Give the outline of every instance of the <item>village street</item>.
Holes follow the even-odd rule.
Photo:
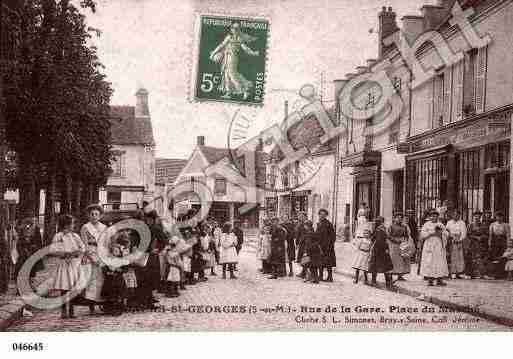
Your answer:
[[[90,315],[85,307],[76,308],[77,319],[60,320],[60,311],[35,312],[34,317],[21,319],[10,327],[8,331],[170,331],[209,330],[213,331],[236,330],[381,330],[389,329],[402,330],[507,330],[505,327],[465,313],[441,313],[440,307],[417,300],[411,297],[360,284],[355,285],[350,278],[337,273],[334,283],[309,284],[296,277],[289,277],[272,280],[257,271],[259,263],[255,255],[255,238],[249,237],[242,251],[236,280],[222,280],[220,276],[212,277],[206,282],[187,287],[178,298],[161,298],[162,310],[153,312],[125,313],[118,317],[99,315]],[[405,311],[419,311],[411,313],[390,312],[390,306],[400,307]],[[421,313],[425,306],[430,308],[431,313]],[[342,308],[350,312],[340,312]],[[330,312],[326,312],[327,307],[331,308]]]

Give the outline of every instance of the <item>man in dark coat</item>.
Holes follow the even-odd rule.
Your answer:
[[[151,241],[149,246],[146,251],[149,255],[147,262],[142,274],[141,286],[144,304],[148,307],[153,307],[153,303],[159,302],[152,294],[153,290],[158,290],[161,284],[160,264],[159,253],[164,248],[166,240],[166,236],[161,226],[157,224],[158,215],[156,211],[152,210],[145,215],[145,221],[149,228],[151,235]]]
[[[305,229],[304,225],[307,219],[306,213],[300,212],[298,215],[298,222],[295,228],[295,244],[298,249],[297,256],[297,261],[300,262],[305,253],[305,246],[304,235]],[[302,278],[306,278],[306,266],[303,266],[302,270],[298,277]]]
[[[295,234],[295,226],[292,222],[287,216],[282,216],[282,225],[287,232],[286,237],[286,247],[287,258],[289,269],[289,276],[292,277],[293,275],[293,263],[295,260],[295,250],[296,252],[294,240]]]
[[[386,285],[387,288],[391,289],[392,285],[391,274],[387,273],[393,269],[393,264],[389,252],[389,247],[387,241],[388,234],[384,224],[384,217],[377,217],[375,220],[375,229],[371,236],[373,244],[372,251],[369,262],[369,270],[372,274],[372,285],[376,285],[377,273],[384,273]]]
[[[277,279],[280,273],[280,268],[285,265],[286,255],[285,251],[286,235],[286,231],[279,223],[278,218],[273,218],[272,222],[271,233],[271,253],[269,261],[272,267],[272,274],[271,279]]]
[[[241,223],[239,220],[235,220],[233,230],[232,230],[237,239],[237,243],[235,247],[237,254],[238,255],[242,248],[244,240],[244,234],[241,228],[240,229]],[[235,271],[237,271],[236,265],[234,265],[235,267]]]
[[[316,231],[316,235],[318,236],[322,251],[322,266],[319,277],[323,281],[329,282],[333,282],[333,267],[336,267],[336,258],[334,245],[336,240],[336,234],[333,226],[331,222],[327,219],[328,213],[327,209],[320,209],[318,213],[319,215],[319,221],[317,225]],[[326,268],[328,274],[326,279],[323,278],[324,267]]]

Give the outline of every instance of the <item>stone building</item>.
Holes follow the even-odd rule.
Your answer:
[[[155,145],[148,103],[148,90],[141,88],[136,93],[136,106],[111,106],[111,123],[112,151],[114,158],[112,162],[112,173],[105,187],[101,188],[99,192],[99,201],[108,209],[123,209],[122,207],[130,207],[141,206],[143,201],[152,201],[155,190]]]

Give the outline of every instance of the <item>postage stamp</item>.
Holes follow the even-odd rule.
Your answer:
[[[199,101],[210,101],[233,102],[243,104],[262,104],[264,99],[269,21],[262,19],[253,19],[218,16],[200,16],[199,50],[197,54],[197,67],[194,94],[195,99]]]

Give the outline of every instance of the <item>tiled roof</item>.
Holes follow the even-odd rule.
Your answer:
[[[200,150],[210,164],[213,164],[225,157],[229,156],[229,150],[224,148],[219,148],[201,145],[199,146],[198,146]]]
[[[111,135],[113,144],[124,145],[130,144],[155,145],[153,136],[152,125],[150,117],[135,118],[135,107],[131,106],[110,106],[111,116],[110,120],[111,124]]]
[[[158,184],[173,183],[187,163],[189,161],[186,159],[176,159],[156,158],[155,163],[155,183]]]

